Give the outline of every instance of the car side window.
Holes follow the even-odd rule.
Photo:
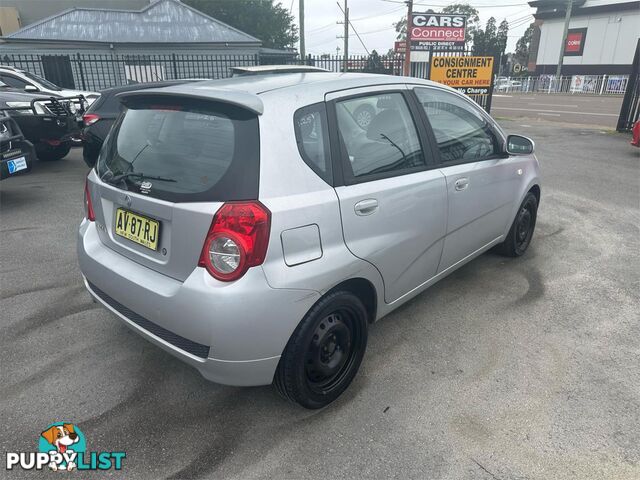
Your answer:
[[[306,164],[319,176],[328,183],[332,185],[332,172],[328,131],[326,110],[324,102],[320,102],[297,110],[294,115],[294,125],[296,140],[299,152]]]
[[[369,176],[376,178],[399,175],[413,172],[425,167],[425,160],[414,121],[404,96],[398,92],[391,92],[357,97],[336,102],[336,114],[340,140],[344,158],[346,180],[364,181]],[[362,111],[368,111],[367,119],[363,119]]]
[[[27,82],[20,79],[16,77],[10,75],[2,74],[4,75],[0,75],[0,80],[11,87],[15,88],[24,89],[24,88],[27,84]]]
[[[441,157],[442,162],[470,162],[477,161],[492,157],[500,152],[500,142],[488,123],[479,110],[468,102],[456,95],[439,89],[421,88],[414,88],[415,92],[419,101],[422,106],[431,125]]]

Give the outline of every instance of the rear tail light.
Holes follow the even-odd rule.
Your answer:
[[[101,118],[98,114],[88,113],[83,115],[83,125],[87,127],[94,124],[95,123]]]
[[[250,267],[259,265],[263,263],[267,251],[270,228],[270,212],[265,206],[258,202],[234,202],[224,204],[215,215],[205,241],[198,265],[205,268],[215,278],[222,281],[232,281],[241,278]]]
[[[85,181],[84,195],[84,199],[85,217],[90,221],[95,221],[95,214],[93,209],[92,202],[89,190],[88,184],[88,180]]]

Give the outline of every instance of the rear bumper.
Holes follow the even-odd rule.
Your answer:
[[[196,368],[206,378],[217,383],[240,386],[265,385],[271,383],[282,351],[298,323],[319,297],[317,292],[308,290],[274,289],[269,286],[261,268],[252,268],[238,282],[224,283],[212,279],[204,269],[198,268],[183,282],[168,277],[139,264],[106,247],[99,239],[95,223],[84,220],[80,227],[78,241],[78,258],[87,289],[92,296],[120,318],[130,328],[161,348]]]

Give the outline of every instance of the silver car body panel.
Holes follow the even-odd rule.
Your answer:
[[[265,261],[234,282],[218,282],[197,264],[207,230],[220,203],[171,203],[120,190],[100,181],[93,170],[87,178],[97,222],[82,221],[78,234],[78,259],[90,293],[144,337],[197,368],[208,380],[235,385],[270,384],[281,354],[296,326],[322,295],[348,279],[364,279],[374,288],[377,301],[375,321],[504,239],[525,193],[540,183],[538,163],[534,155],[515,156],[428,170],[354,185],[333,188],[312,171],[301,157],[295,141],[293,113],[301,107],[362,92],[423,86],[453,90],[421,79],[363,74],[301,73],[244,77],[162,88],[157,93],[232,102],[259,114],[260,146],[259,199],[271,212],[271,230]],[[162,220],[163,230],[159,252],[152,252],[113,235],[113,212],[119,205]],[[211,347],[207,358],[196,357],[138,325],[91,289],[91,284],[137,314],[182,337]],[[379,205],[375,215],[355,215],[355,203],[374,198]],[[467,189],[456,190],[456,181],[467,178]],[[505,139],[500,128],[491,120],[496,130]]]

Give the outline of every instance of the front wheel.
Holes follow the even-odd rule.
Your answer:
[[[56,161],[61,159],[65,157],[69,152],[71,148],[71,142],[63,142],[56,146],[52,146],[48,144],[42,142],[36,145],[36,153],[39,160],[44,161]]]
[[[309,311],[293,333],[281,357],[274,379],[274,384],[277,390],[283,397],[309,409],[317,409],[326,406],[343,393],[352,381],[358,370],[366,349],[368,323],[366,310],[359,298],[350,292],[338,291],[323,298]]]
[[[534,232],[537,216],[538,201],[534,193],[528,192],[523,201],[517,213],[513,223],[506,238],[503,243],[497,246],[496,249],[501,254],[512,257],[517,257],[523,255],[529,246]]]

